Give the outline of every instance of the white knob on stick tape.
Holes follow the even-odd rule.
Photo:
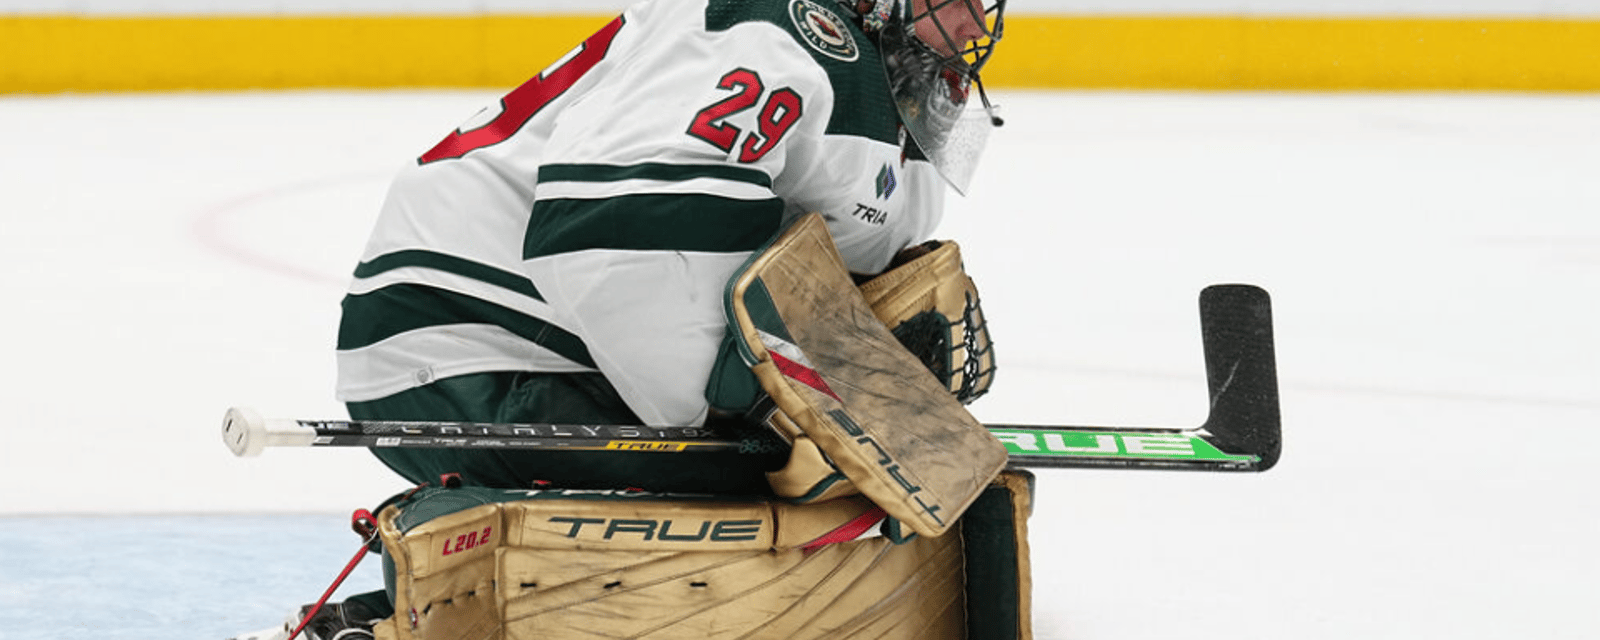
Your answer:
[[[259,455],[266,444],[266,423],[259,413],[252,409],[234,406],[227,411],[222,427],[222,436],[225,443],[236,456],[246,457]]]
[[[262,418],[255,410],[243,407],[234,407],[227,411],[222,428],[222,435],[225,443],[236,456],[246,457],[259,455],[266,446],[312,446],[316,439],[316,430],[293,420],[270,420]]]

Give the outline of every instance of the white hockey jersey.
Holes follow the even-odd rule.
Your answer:
[[[830,0],[648,0],[632,7],[560,60],[462,125],[395,178],[345,300],[338,342],[338,398],[346,402],[372,400],[450,376],[491,371],[602,372],[647,425],[698,425],[707,417],[706,383],[724,331],[723,290],[733,272],[786,223],[808,211],[822,212],[847,264],[857,273],[880,273],[898,250],[929,237],[941,217],[944,183],[927,161],[907,159],[880,57],[864,34],[840,16]]]

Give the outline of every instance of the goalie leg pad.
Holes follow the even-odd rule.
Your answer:
[[[965,575],[968,610],[968,640],[1031,640],[1031,563],[1027,523],[1032,511],[1034,476],[1025,470],[1004,471],[964,515],[961,524],[966,556]]]
[[[710,640],[741,638],[883,638],[891,640],[960,640],[968,635],[963,535],[916,539],[900,545],[878,536],[818,545],[877,509],[861,497],[808,505],[618,492],[516,491],[466,487],[426,490],[383,511],[378,518],[397,614],[377,627],[378,637],[394,640],[517,640],[610,637]]]

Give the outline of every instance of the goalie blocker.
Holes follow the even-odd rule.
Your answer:
[[[918,534],[936,536],[946,532],[1007,461],[1007,450],[961,405],[960,391],[981,392],[992,378],[992,360],[971,282],[962,271],[952,242],[867,284],[873,307],[854,285],[820,214],[801,217],[754,257],[730,282],[725,298],[730,330],[706,395],[717,408],[756,415],[793,444],[787,466],[767,475],[775,494],[805,503],[861,493]],[[878,314],[904,328],[908,318],[935,316],[944,352],[960,351],[964,357],[941,378],[905,348]],[[756,383],[732,384],[745,366],[755,375]]]

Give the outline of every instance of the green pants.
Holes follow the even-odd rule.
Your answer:
[[[782,463],[781,457],[746,455],[605,451],[374,448],[373,453],[390,468],[413,483],[436,483],[442,474],[459,473],[465,484],[504,488],[532,488],[536,485],[572,489],[635,489],[664,493],[702,493],[753,495],[770,493],[763,473]],[[565,374],[496,372],[447,378],[380,399],[347,404],[351,417],[360,420],[436,421],[579,424],[641,424],[610,384],[601,374]]]

